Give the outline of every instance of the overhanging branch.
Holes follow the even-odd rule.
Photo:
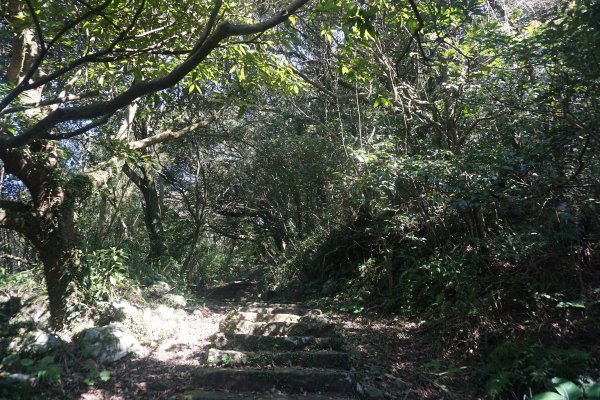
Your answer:
[[[88,105],[61,108],[54,111],[17,136],[9,134],[0,134],[0,146],[5,148],[22,146],[38,138],[48,137],[49,131],[61,123],[95,119],[110,115],[123,108],[142,96],[174,86],[198,65],[224,40],[229,37],[255,34],[269,29],[285,21],[292,14],[310,0],[296,0],[285,9],[277,13],[267,20],[254,24],[233,24],[224,22],[216,26],[212,33],[208,32],[211,22],[207,23],[207,28],[198,42],[193,51],[186,60],[177,66],[167,74],[158,78],[139,82],[129,89],[109,100]],[[211,16],[215,15],[215,9],[219,8],[220,0],[218,0]]]

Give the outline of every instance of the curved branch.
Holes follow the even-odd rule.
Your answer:
[[[17,86],[8,93],[0,102],[0,110],[4,109],[7,106],[20,94],[28,90],[41,86],[46,83],[43,78],[37,81],[35,86],[28,84],[29,80],[33,77],[50,49],[64,34],[95,13],[101,12],[105,8],[113,1],[111,0],[106,0],[105,2],[88,13],[84,14],[80,17],[71,22],[64,25],[63,27],[40,53],[36,58],[26,74]],[[43,80],[45,82],[38,83]]]
[[[32,211],[32,209],[30,205],[21,202],[8,200],[0,200],[0,209],[9,211],[20,212],[25,212]]]
[[[177,131],[167,131],[142,139],[128,143],[127,146],[130,150],[140,150],[156,144],[177,139],[188,133],[200,128],[203,128],[208,126],[222,115],[226,108],[224,105],[219,111],[208,119],[197,122]]]
[[[18,203],[10,202],[11,204],[7,204],[7,200],[2,200],[0,203],[0,228],[5,228],[20,233],[29,239],[33,239],[35,236],[36,230],[35,215],[31,212],[26,211],[31,209],[27,205]]]
[[[186,60],[177,66],[169,73],[159,78],[143,81],[134,85],[129,89],[109,100],[88,105],[57,109],[39,121],[27,130],[16,136],[5,134],[0,134],[0,146],[5,148],[22,146],[36,139],[48,135],[48,131],[62,123],[70,121],[90,120],[112,114],[128,105],[137,99],[145,95],[172,87],[180,81],[199,64],[225,39],[232,36],[238,36],[258,33],[269,29],[287,20],[289,16],[310,0],[295,0],[289,7],[279,12],[268,19],[255,24],[233,24],[226,22],[217,25],[213,32],[206,35],[206,40],[201,37],[194,50]],[[219,0],[215,8],[219,7]],[[215,15],[215,9],[212,14]]]

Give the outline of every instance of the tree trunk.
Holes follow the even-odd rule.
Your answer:
[[[77,176],[69,181],[61,179],[55,144],[48,142],[37,142],[29,146],[17,149],[0,149],[0,158],[3,162],[5,170],[22,181],[31,195],[31,204],[4,200],[0,204],[0,226],[21,233],[35,246],[44,265],[44,276],[48,294],[51,325],[58,329],[63,326],[65,314],[65,299],[67,295],[67,289],[75,273],[73,268],[77,262],[74,258],[78,242],[78,237],[75,225],[74,205],[78,198],[91,194],[91,187],[87,185],[88,181]]]
[[[140,190],[144,199],[144,219],[148,234],[150,244],[149,259],[154,263],[158,263],[160,259],[168,255],[167,247],[165,243],[165,236],[162,221],[162,209],[154,177],[148,168],[142,168],[141,174],[137,173],[126,164],[123,167],[123,171]]]

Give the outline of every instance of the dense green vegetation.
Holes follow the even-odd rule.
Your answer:
[[[8,292],[24,273],[44,275],[53,325],[59,329],[74,316],[101,306],[123,287],[165,279],[200,296],[208,288],[241,276],[259,276],[264,297],[322,302],[350,312],[383,312],[426,321],[427,331],[438,345],[439,356],[469,361],[480,390],[492,398],[514,398],[552,388],[550,378],[598,379],[600,322],[600,113],[600,4],[593,0],[565,1],[376,1],[334,0],[282,2],[125,0],[83,1],[6,0],[1,5],[0,42],[3,75],[0,81],[0,280]]]

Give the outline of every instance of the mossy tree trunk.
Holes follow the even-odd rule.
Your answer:
[[[65,315],[65,299],[68,287],[76,271],[79,238],[76,230],[74,208],[77,201],[91,194],[91,180],[78,175],[68,180],[62,178],[55,144],[51,142],[38,142],[18,149],[0,149],[0,158],[4,164],[6,172],[18,178],[26,187],[31,197],[29,202],[3,200],[0,204],[0,227],[14,230],[24,235],[35,247],[44,266],[44,274],[49,300],[49,306],[52,326],[56,328],[62,327]]]
[[[164,257],[168,255],[168,250],[165,241],[165,235],[162,220],[162,207],[156,185],[156,180],[154,175],[148,166],[142,166],[139,173],[135,171],[126,164],[123,167],[123,171],[138,188],[142,194],[144,201],[144,220],[148,233],[150,245],[149,258],[151,262],[157,264]]]

